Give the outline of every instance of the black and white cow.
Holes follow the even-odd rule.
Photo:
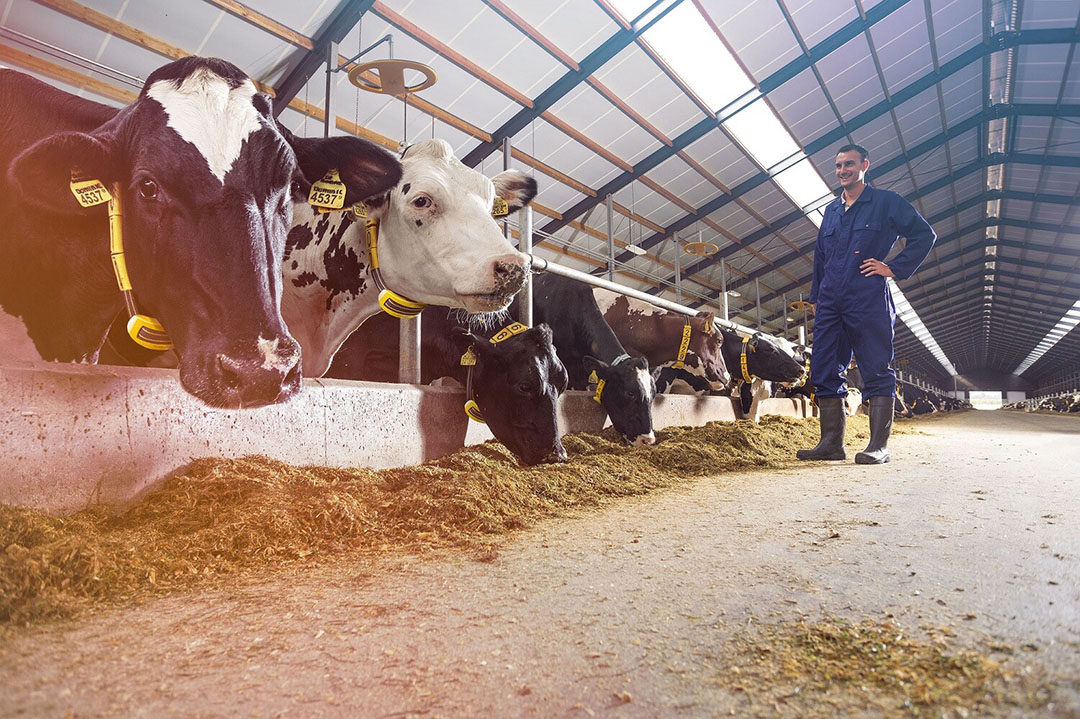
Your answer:
[[[534,277],[534,316],[536,321],[545,323],[551,327],[555,348],[568,373],[570,389],[582,390],[590,388],[590,376],[594,371],[598,382],[591,387],[598,392],[600,403],[608,414],[615,429],[627,443],[637,446],[656,443],[652,423],[651,404],[657,391],[646,358],[631,358],[604,319],[590,286],[552,273]]]
[[[505,171],[490,179],[459,162],[446,141],[434,138],[409,147],[402,157],[402,178],[393,190],[368,202],[368,211],[378,223],[377,256],[382,280],[390,290],[419,303],[448,306],[472,313],[489,313],[504,309],[521,287],[529,267],[528,258],[514,249],[491,214],[496,197],[505,202],[504,214],[510,214],[529,204],[538,192],[535,180],[514,169]],[[380,313],[379,290],[373,278],[371,256],[365,234],[365,221],[348,212],[316,214],[305,204],[296,208],[297,222],[289,234],[283,270],[285,286],[281,309],[289,328],[302,347],[304,374],[321,377],[345,339],[368,318]]]
[[[119,189],[124,208],[123,224],[126,265],[139,311],[159,319],[178,353],[181,385],[208,404],[225,407],[257,406],[287,399],[300,389],[300,350],[286,328],[279,307],[282,290],[280,268],[294,203],[306,196],[309,183],[337,168],[351,202],[382,193],[397,182],[401,170],[397,160],[371,143],[351,137],[299,139],[275,122],[269,101],[240,69],[222,60],[188,57],[154,70],[135,102],[118,111],[71,95],[17,72],[0,70],[0,104],[9,109],[0,116],[0,155],[5,162],[0,193],[0,299],[10,331],[17,317],[41,359],[95,362],[109,326],[126,307],[109,257],[109,219],[104,205],[82,208],[68,187],[75,172]]]
[[[567,374],[552,345],[550,328],[542,324],[493,344],[488,340],[502,325],[492,325],[485,329],[471,322],[472,330],[451,316],[454,311],[443,307],[428,307],[421,317],[421,378],[424,383],[431,383],[441,378],[451,377],[464,387],[467,383],[468,368],[460,363],[463,355],[471,346],[476,359],[472,379],[473,397],[491,433],[526,465],[566,461],[557,419],[557,400],[567,385]],[[369,319],[347,339],[335,356],[327,377],[395,383],[398,376],[398,321],[388,315],[379,315]]]

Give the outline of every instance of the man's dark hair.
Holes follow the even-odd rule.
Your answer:
[[[861,160],[864,161],[868,159],[870,153],[863,147],[856,144],[849,144],[839,148],[836,154],[838,155],[842,153],[853,151],[857,151],[860,155]]]

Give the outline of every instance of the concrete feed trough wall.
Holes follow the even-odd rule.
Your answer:
[[[248,410],[217,410],[205,406],[182,390],[174,370],[35,363],[0,367],[0,503],[37,508],[56,513],[70,513],[95,504],[120,505],[129,503],[198,457],[262,454],[288,463],[380,468],[416,464],[492,438],[484,426],[469,422],[462,410],[464,398],[461,389],[307,379],[304,392],[286,404]],[[661,395],[653,405],[656,428],[736,419],[731,401],[726,398]],[[598,431],[608,422],[588,392],[567,392],[560,401],[560,421],[564,432]],[[791,400],[767,400],[765,413],[805,416],[802,404]]]

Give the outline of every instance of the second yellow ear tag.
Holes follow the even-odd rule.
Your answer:
[[[81,206],[85,208],[91,207],[108,202],[112,199],[110,194],[103,184],[99,180],[93,179],[88,180],[71,181],[69,186],[73,194]]]
[[[352,211],[355,217],[359,219],[366,219],[369,217],[368,210],[367,206],[362,202],[356,202],[352,207]]]
[[[509,215],[509,205],[505,200],[498,196],[497,195],[494,199],[493,205],[491,213],[493,217],[501,217]]]
[[[474,366],[477,362],[477,357],[471,345],[460,358],[460,366]]]
[[[338,169],[332,169],[322,179],[312,184],[308,200],[311,205],[332,210],[339,210],[344,207],[346,191],[346,187],[340,180]]]
[[[588,383],[595,384],[599,381],[598,376],[595,370],[592,370],[587,380]]]

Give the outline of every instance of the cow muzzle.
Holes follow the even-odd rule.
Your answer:
[[[466,310],[473,314],[496,312],[508,306],[524,283],[529,265],[526,257],[519,253],[512,253],[495,258],[491,263],[487,280],[489,289],[483,292],[469,293],[459,293],[459,297]]]
[[[195,371],[185,371],[185,363],[181,361],[181,381],[190,392],[211,406],[233,409],[252,408],[285,401],[297,393],[301,388],[300,346],[289,336],[280,336],[272,339],[259,338],[253,348],[205,355]]]

